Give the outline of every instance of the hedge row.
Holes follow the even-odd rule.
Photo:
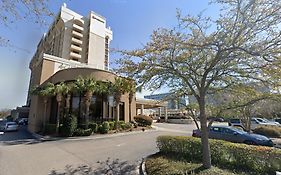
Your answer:
[[[275,138],[281,137],[281,127],[275,126],[262,126],[264,127],[259,127],[254,129],[253,131],[254,133],[264,135],[268,137],[277,137]]]
[[[253,172],[257,174],[268,174],[273,175],[277,170],[281,171],[281,150],[269,147],[258,146],[254,146],[242,144],[237,144],[219,140],[214,140],[210,139],[210,147],[211,151],[212,163],[217,166],[232,169],[249,171]],[[189,161],[202,162],[202,146],[200,138],[189,137],[181,136],[159,136],[157,139],[157,145],[161,153],[166,154],[172,154],[185,159],[185,160]]]
[[[144,126],[142,127],[151,126],[153,121],[151,117],[143,115],[138,115],[134,117],[134,119],[137,123],[139,126]]]

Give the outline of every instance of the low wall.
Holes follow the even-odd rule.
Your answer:
[[[168,123],[181,124],[191,124],[193,121],[190,119],[168,119],[167,121]]]

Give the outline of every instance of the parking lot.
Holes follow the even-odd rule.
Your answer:
[[[20,126],[18,131],[10,132],[0,132],[0,144],[15,144],[21,142],[26,142],[30,141],[35,140],[35,139],[29,131],[28,133],[27,126]]]

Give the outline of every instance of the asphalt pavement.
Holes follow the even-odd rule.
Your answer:
[[[27,130],[27,126],[19,126],[19,130],[18,131],[2,132],[0,134],[0,144],[16,144],[20,142],[28,142],[37,140],[33,137],[31,133]]]
[[[129,174],[131,175],[136,174],[139,165],[143,158],[154,153],[158,152],[156,144],[156,138],[161,135],[182,135],[189,136],[192,134],[192,130],[196,128],[194,124],[178,124],[154,123],[154,128],[150,130],[134,132],[113,134],[111,135],[94,135],[87,137],[81,137],[65,139],[62,138],[54,141],[37,141],[26,129],[26,127],[21,127],[20,131],[4,133],[4,135],[0,135],[0,175],[43,175],[47,174],[51,175],[66,174],[89,174],[105,174],[105,172],[110,172],[115,175],[121,174],[124,175]],[[224,125],[222,122],[218,125]]]
[[[0,143],[0,175],[38,175],[49,174],[53,175],[62,173],[66,173],[70,174],[74,172],[90,172],[94,174],[105,174],[102,172],[110,171],[114,174],[136,174],[136,170],[143,158],[158,151],[156,145],[156,138],[161,135],[191,135],[194,126],[192,125],[183,127],[177,130],[178,125],[168,124],[155,124],[156,129],[147,130],[143,132],[133,132],[125,134],[122,134],[98,136],[94,135],[89,137],[83,137],[76,139],[64,139],[53,141],[37,142],[32,138],[32,136],[25,132],[21,135],[27,137],[28,142],[14,142],[14,144],[6,144],[12,141],[8,139],[13,137],[13,133],[3,134],[7,138],[5,142]],[[22,140],[22,137],[17,139],[17,141]]]

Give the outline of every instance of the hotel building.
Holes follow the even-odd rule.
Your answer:
[[[50,82],[56,84],[62,82],[68,82],[75,81],[79,76],[86,77],[93,76],[96,80],[107,81],[113,81],[117,75],[109,71],[109,45],[113,35],[111,29],[106,24],[106,19],[102,16],[91,11],[87,17],[82,16],[75,12],[67,8],[65,4],[61,8],[59,13],[50,27],[47,33],[43,35],[38,45],[35,53],[30,62],[30,67],[31,72],[29,89]],[[54,96],[49,98],[46,110],[42,97],[36,95],[28,94],[27,100],[27,104],[30,108],[29,115],[29,130],[36,133],[42,129],[43,122],[52,123],[56,122],[57,104]],[[94,94],[92,100],[92,104],[90,109],[91,119],[100,121],[107,120],[113,120],[115,113],[113,98],[112,96],[102,97]],[[120,111],[120,120],[129,121],[129,105],[128,94],[123,94],[121,98]],[[80,109],[81,99],[81,95],[72,94],[71,101],[71,111],[77,115],[81,114],[76,111]],[[131,116],[136,116],[136,103],[135,98],[133,98],[131,110]],[[46,119],[44,116],[46,113]]]

